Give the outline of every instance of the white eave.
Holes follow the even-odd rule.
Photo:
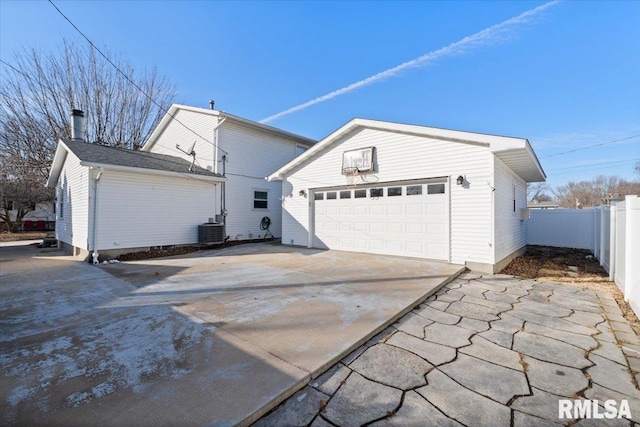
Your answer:
[[[179,172],[156,169],[131,167],[106,163],[81,161],[78,162],[82,166],[92,168],[97,168],[101,167],[105,170],[112,170],[126,172],[145,174],[168,176],[211,182],[224,182],[228,179],[222,176],[204,175],[187,172]],[[63,140],[59,140],[54,156],[46,187],[52,188],[56,186],[65,161],[69,153],[73,153]]]
[[[68,147],[65,146],[62,141],[59,141],[57,145],[49,175],[47,182],[45,186],[50,188],[54,188],[57,184],[58,179],[67,156],[69,151]]]
[[[126,172],[150,175],[170,176],[174,177],[211,182],[224,182],[228,179],[226,177],[218,176],[202,175],[194,173],[169,171],[156,169],[144,168],[139,168],[119,165],[107,164],[92,162],[80,161],[80,165],[91,168],[102,168],[107,171],[111,170],[115,171]]]
[[[526,182],[537,182],[546,180],[546,176],[527,139],[500,136],[460,131],[364,119],[355,118],[350,121],[320,141],[308,150],[267,177],[270,181],[283,179],[287,174],[326,150],[341,137],[359,128],[376,129],[391,132],[408,134],[431,138],[456,142],[484,145]]]
[[[236,116],[221,111],[183,105],[179,104],[172,104],[141,149],[143,151],[150,151],[152,147],[164,131],[171,121],[176,120],[175,117],[179,110],[189,111],[221,118],[225,118],[231,122],[236,122],[263,132],[266,132],[290,139],[302,144],[310,146],[314,145],[317,141],[313,139],[282,130],[277,128]],[[208,135],[202,135],[204,139]]]

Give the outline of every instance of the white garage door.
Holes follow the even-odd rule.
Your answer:
[[[368,188],[343,189],[331,189],[313,192],[314,204],[314,247],[326,248],[340,250],[448,260],[449,234],[449,202],[447,182],[429,182],[398,185],[386,184]]]

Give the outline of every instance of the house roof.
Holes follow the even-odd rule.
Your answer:
[[[317,141],[313,139],[279,129],[274,127],[236,116],[216,110],[189,106],[178,104],[172,104],[148,139],[143,145],[141,151],[149,151],[158,139],[170,122],[177,119],[175,117],[179,110],[189,111],[220,118],[224,118],[230,121],[242,124],[261,131],[292,139],[300,143],[307,145],[314,145]],[[207,136],[201,136],[203,139]]]
[[[224,177],[195,165],[190,172],[191,163],[184,159],[168,155],[130,150],[77,141],[60,140],[58,144],[47,183],[47,186],[55,186],[69,151],[78,158],[82,166],[93,167],[100,167],[135,172],[152,172],[156,174],[190,176],[198,177],[200,179],[215,181],[225,181]]]
[[[540,209],[549,208],[558,208],[559,206],[560,205],[556,202],[550,201],[545,201],[537,202],[539,201],[534,201],[527,204],[527,208],[536,209],[536,208]]]
[[[311,148],[282,167],[266,179],[273,180],[280,180],[287,174],[320,154],[346,134],[361,128],[366,128],[433,138],[455,142],[473,143],[487,146],[491,152],[508,166],[526,182],[538,182],[545,181],[546,176],[532,148],[526,139],[460,131],[429,127],[365,119],[355,118],[324,138]]]

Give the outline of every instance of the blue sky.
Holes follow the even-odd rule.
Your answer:
[[[367,118],[527,138],[533,146],[553,186],[602,174],[640,180],[633,168],[640,157],[640,1],[567,1],[550,4],[538,1],[424,2],[288,2],[53,1],[97,45],[124,56],[140,69],[155,66],[177,86],[179,103],[207,107],[209,98],[216,99],[216,108],[257,122],[423,56],[423,62],[347,92],[274,119],[269,124],[319,140],[355,116]],[[13,53],[24,47],[56,49],[63,39],[86,43],[48,1],[0,1],[0,57],[11,64]],[[582,148],[634,136],[638,137],[587,149]]]

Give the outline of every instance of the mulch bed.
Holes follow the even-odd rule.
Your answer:
[[[156,258],[182,255],[199,251],[208,250],[216,250],[248,243],[254,243],[259,242],[272,241],[273,239],[261,239],[257,240],[229,241],[221,244],[189,246],[175,246],[152,248],[148,251],[133,252],[121,255],[115,258],[119,261],[132,261]],[[100,258],[101,262],[104,259]]]
[[[616,300],[624,316],[636,333],[640,337],[640,321],[624,298],[622,293],[616,284],[610,281],[608,275],[590,251],[581,249],[560,248],[541,246],[527,246],[527,251],[524,255],[513,260],[501,273],[511,275],[543,281],[574,285],[589,289],[609,292]]]

